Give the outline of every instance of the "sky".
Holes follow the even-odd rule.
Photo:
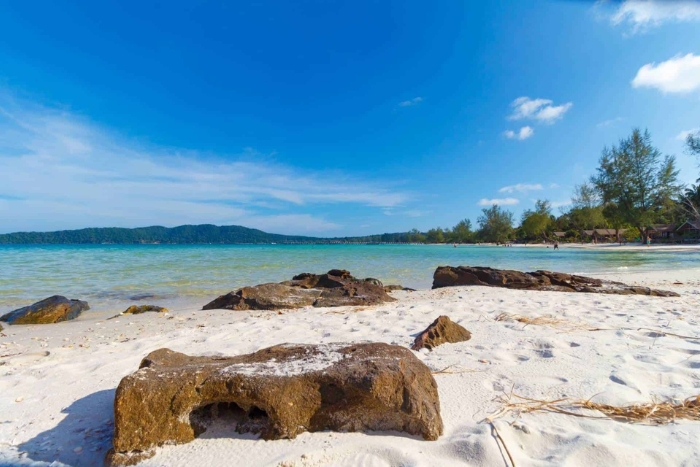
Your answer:
[[[678,2],[654,0],[601,1],[503,0],[484,2],[362,1],[164,1],[0,2],[0,233],[82,228],[196,224],[242,225],[276,233],[328,236],[358,235],[452,226],[465,217],[475,222],[482,209],[496,203],[519,215],[539,198],[551,200],[556,211],[567,208],[574,185],[585,182],[595,171],[602,149],[615,144],[637,127],[648,129],[661,152],[676,156],[682,183],[693,183],[699,174],[698,160],[684,152],[683,135],[700,129],[700,0]]]

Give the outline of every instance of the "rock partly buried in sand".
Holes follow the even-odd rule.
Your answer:
[[[356,279],[348,271],[335,269],[321,275],[305,273],[293,277],[291,281],[263,284],[250,287],[245,287],[221,296],[204,306],[202,310],[219,309],[246,310],[276,310],[302,308],[307,306],[322,307],[353,306],[364,306],[373,305],[396,300],[387,294],[381,282],[375,279]]]
[[[445,266],[439,266],[434,273],[433,289],[452,286],[478,285],[529,290],[600,293],[605,294],[628,295],[643,295],[667,297],[679,297],[677,293],[669,291],[651,289],[647,287],[631,286],[618,282],[608,281],[582,276],[540,270],[533,272],[524,272],[512,270],[502,270],[485,267],[479,267],[461,266],[457,267]]]
[[[107,464],[128,465],[152,456],[157,445],[189,442],[202,433],[214,422],[228,424],[241,433],[259,433],[264,440],[291,439],[306,431],[360,431],[393,430],[421,436],[427,440],[437,440],[443,429],[436,383],[428,367],[406,348],[380,343],[359,344],[299,345],[283,344],[236,357],[189,356],[166,349],[153,351],[142,362],[138,371],[122,379],[115,394],[115,428],[112,451],[107,455]]]
[[[89,310],[89,306],[87,302],[78,300],[67,299],[66,297],[56,295],[45,299],[26,307],[21,308],[8,313],[0,317],[0,321],[4,321],[14,325],[23,324],[48,324],[75,319],[85,310]]]
[[[444,343],[456,343],[466,341],[471,338],[471,333],[459,324],[455,323],[447,316],[440,316],[429,326],[417,336],[411,348],[414,350],[419,350],[423,348],[430,350]]]
[[[167,313],[168,309],[163,307],[152,305],[132,305],[121,314],[139,314],[147,312],[159,312]]]

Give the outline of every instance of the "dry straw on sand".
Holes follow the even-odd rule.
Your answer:
[[[615,406],[593,402],[592,398],[587,400],[570,400],[566,398],[551,400],[541,400],[529,398],[515,394],[511,393],[498,396],[494,401],[503,403],[501,407],[483,421],[491,425],[495,437],[510,461],[512,467],[516,465],[512,455],[496,427],[494,420],[513,414],[517,420],[523,413],[544,412],[556,413],[578,417],[600,419],[610,419],[622,422],[658,425],[668,424],[680,419],[695,421],[700,421],[700,395],[690,397],[680,402],[671,401],[643,403],[626,406]],[[591,415],[579,410],[597,411],[605,416]]]

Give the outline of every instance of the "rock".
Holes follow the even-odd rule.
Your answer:
[[[72,300],[65,297],[56,295],[45,299],[32,305],[15,310],[0,317],[0,321],[8,322],[10,324],[48,324],[75,319],[85,310],[89,310],[89,306],[87,302],[78,300]]]
[[[355,278],[346,270],[334,269],[325,274],[320,275],[305,273],[294,276],[291,281],[263,284],[251,287],[245,287],[221,296],[204,306],[202,310],[219,309],[244,310],[277,310],[303,308],[308,306],[321,307],[354,306],[367,306],[396,300],[388,295],[380,281],[373,279],[360,280]]]
[[[643,295],[667,297],[679,297],[676,292],[652,289],[645,287],[631,286],[618,282],[608,281],[582,276],[540,270],[533,272],[525,272],[510,270],[502,270],[485,267],[479,267],[461,266],[457,267],[445,266],[439,266],[434,273],[433,289],[452,286],[477,285],[529,290],[597,293],[623,295]]]
[[[169,310],[163,307],[152,305],[132,305],[121,314],[139,314],[147,312],[162,312],[167,313]]]
[[[459,324],[455,323],[447,316],[440,316],[429,326],[417,336],[411,348],[416,351],[425,348],[430,350],[444,343],[454,343],[466,341],[471,338],[471,333]]]
[[[156,446],[189,442],[206,430],[208,425],[217,420],[235,426],[238,433],[258,433],[265,440],[290,439],[305,431],[355,431],[394,430],[422,436],[426,440],[436,440],[443,431],[436,383],[429,369],[407,348],[380,343],[300,345],[283,344],[236,357],[191,356],[161,348],[147,355],[136,372],[122,379],[115,394],[115,429],[112,449],[105,460],[112,465],[129,465],[152,456]]]
[[[410,288],[399,285],[391,284],[393,285],[388,285],[384,286],[384,288],[386,292],[397,291],[407,291],[412,292],[416,290],[411,288]]]

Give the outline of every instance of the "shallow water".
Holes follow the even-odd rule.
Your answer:
[[[173,308],[204,304],[217,296],[242,286],[290,279],[293,275],[303,272],[321,273],[333,268],[349,269],[356,277],[375,277],[388,284],[396,283],[415,288],[430,288],[434,269],[440,265],[467,265],[526,270],[546,269],[563,272],[587,273],[684,269],[700,265],[700,251],[607,251],[580,249],[514,248],[476,246],[428,245],[44,245],[0,246],[0,314],[54,294],[87,300],[94,310],[120,310],[135,302],[164,305]]]

